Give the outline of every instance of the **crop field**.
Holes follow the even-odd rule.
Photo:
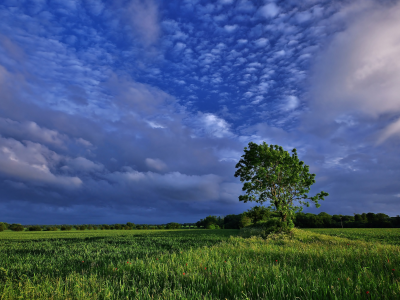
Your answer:
[[[0,299],[400,299],[400,246],[325,235],[310,231],[295,229],[293,237],[272,236],[265,240],[256,237],[244,238],[239,230],[163,230],[139,231],[135,230],[119,231],[24,232],[0,232]]]
[[[317,233],[333,236],[347,238],[351,240],[360,240],[372,242],[378,242],[384,244],[396,245],[400,245],[400,228],[343,228],[345,229],[337,228],[314,228],[312,229],[303,229],[305,230]]]

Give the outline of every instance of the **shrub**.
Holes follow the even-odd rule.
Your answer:
[[[89,225],[87,229],[89,230],[93,230],[93,226]]]
[[[24,227],[20,224],[11,224],[9,228],[13,231],[24,231]]]
[[[6,225],[4,223],[0,222],[0,231],[3,231],[7,229]]]
[[[206,227],[206,229],[215,229],[215,225],[213,224],[207,224]]]
[[[40,226],[36,225],[32,226],[31,226],[27,229],[30,231],[41,231],[42,229]]]
[[[63,231],[68,231],[72,230],[72,226],[70,225],[62,225],[60,229]]]
[[[169,223],[166,225],[167,230],[168,229],[179,229],[181,228],[181,224],[173,222]]]

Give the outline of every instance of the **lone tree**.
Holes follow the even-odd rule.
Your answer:
[[[236,167],[235,177],[240,177],[240,182],[245,182],[242,189],[247,194],[239,196],[239,200],[244,202],[253,201],[262,204],[269,200],[271,204],[268,208],[275,208],[275,210],[280,216],[281,227],[285,227],[294,228],[293,219],[295,212],[302,212],[303,206],[295,206],[294,201],[297,201],[301,205],[311,206],[309,202],[304,200],[308,199],[315,203],[316,208],[320,207],[319,200],[324,200],[324,197],[330,195],[322,191],[313,197],[309,198],[307,194],[310,190],[310,186],[315,183],[315,174],[310,174],[308,166],[298,159],[296,149],[292,150],[292,156],[280,146],[267,145],[264,141],[261,145],[251,142],[244,149],[245,153],[237,164]]]

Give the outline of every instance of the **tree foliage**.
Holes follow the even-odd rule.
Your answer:
[[[173,222],[170,223],[169,222],[166,226],[166,229],[179,229],[181,228],[181,224]]]
[[[239,200],[244,202],[253,201],[262,204],[268,201],[270,202],[269,208],[274,208],[280,215],[282,223],[286,223],[293,228],[293,217],[296,212],[301,212],[303,208],[302,205],[310,206],[309,200],[315,203],[316,208],[320,207],[319,200],[323,200],[329,194],[322,191],[313,197],[308,197],[311,185],[315,183],[315,174],[309,174],[309,167],[299,160],[296,149],[292,149],[292,156],[280,146],[276,145],[272,145],[268,146],[265,142],[259,145],[255,143],[251,142],[244,149],[244,154],[236,166],[235,177],[239,177],[244,184],[242,189],[247,194],[239,196]],[[296,201],[300,204],[296,206]]]
[[[270,213],[271,213],[270,209],[262,206],[254,206],[246,212],[246,215],[251,219],[253,224],[255,224],[269,217]]]

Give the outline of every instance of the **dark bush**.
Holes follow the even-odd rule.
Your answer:
[[[70,225],[62,225],[60,229],[63,231],[68,231],[72,230],[72,226]]]
[[[13,224],[11,225],[10,225],[9,229],[13,231],[24,231],[24,227],[20,224]]]
[[[32,226],[31,226],[27,229],[30,231],[41,231],[42,229],[40,226],[36,225]]]
[[[6,230],[7,228],[7,227],[4,223],[0,222],[0,232]]]
[[[181,224],[173,222],[170,223],[169,222],[166,226],[166,229],[179,229],[181,228]]]

